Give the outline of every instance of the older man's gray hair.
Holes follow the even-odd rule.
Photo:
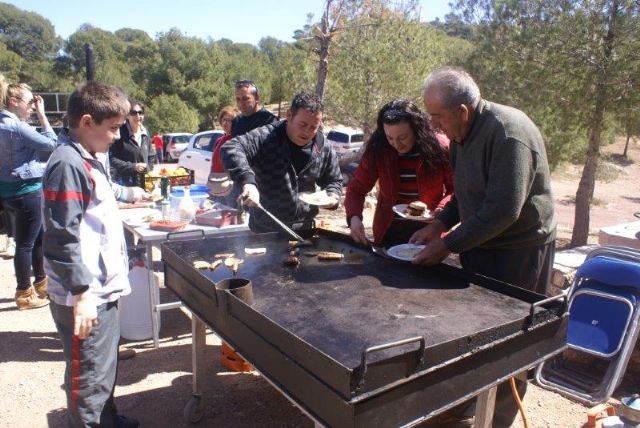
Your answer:
[[[440,101],[447,107],[451,107],[464,104],[475,108],[480,100],[480,91],[476,83],[470,75],[461,68],[445,66],[437,69],[430,73],[425,80],[423,87],[424,88],[423,95],[432,90],[440,97]]]

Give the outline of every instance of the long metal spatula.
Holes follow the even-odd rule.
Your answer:
[[[281,221],[274,215],[267,210],[260,204],[256,206],[265,213],[287,233],[296,240],[300,242],[304,241],[304,239],[285,224]]]

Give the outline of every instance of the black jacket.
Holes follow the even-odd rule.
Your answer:
[[[292,165],[288,139],[286,135],[286,120],[274,124],[258,128],[248,133],[225,142],[221,150],[223,164],[233,180],[241,186],[247,183],[255,183],[259,191],[261,204],[283,222],[290,224],[312,220],[318,213],[318,207],[309,205],[299,200],[298,196],[299,192],[314,192],[316,183],[323,189],[338,196],[342,196],[342,178],[335,152],[326,142],[324,135],[320,132],[315,135],[311,159],[305,168],[297,175]],[[254,232],[278,231],[277,226],[261,211],[252,208],[249,225]]]
[[[233,120],[231,133],[232,137],[240,136],[259,127],[272,124],[278,121],[275,115],[274,115],[267,110],[263,108],[248,116],[238,115]]]
[[[120,134],[121,138],[115,141],[111,147],[109,152],[111,167],[111,172],[113,180],[125,185],[133,185],[137,184],[135,180],[136,175],[135,170],[135,164],[142,162],[147,163],[147,170],[151,171],[155,162],[155,149],[149,136],[144,132],[141,137],[141,144],[139,145],[135,142],[126,122],[120,129]]]

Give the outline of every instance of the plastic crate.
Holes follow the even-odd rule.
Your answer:
[[[138,177],[138,186],[146,190],[144,191],[151,192],[155,188],[160,188],[162,176],[147,176],[146,173],[140,173]],[[187,174],[181,175],[175,175],[167,176],[169,182],[169,186],[180,186],[189,185],[193,184],[194,177],[192,172]]]

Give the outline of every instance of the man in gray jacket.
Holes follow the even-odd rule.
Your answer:
[[[487,101],[481,98],[479,88],[471,76],[461,69],[444,66],[431,73],[425,81],[423,94],[425,107],[430,116],[434,127],[444,132],[451,141],[450,158],[454,173],[455,194],[434,222],[413,235],[409,242],[427,245],[414,259],[414,263],[428,265],[440,262],[451,252],[459,253],[462,266],[465,270],[500,280],[542,294],[546,294],[553,262],[556,227],[552,194],[550,187],[550,173],[543,139],[535,124],[522,112],[514,108]],[[503,384],[498,391],[494,427],[509,426],[517,411],[507,386]],[[521,378],[518,387],[522,396],[526,390],[526,380]],[[451,231],[442,239],[442,232]]]

